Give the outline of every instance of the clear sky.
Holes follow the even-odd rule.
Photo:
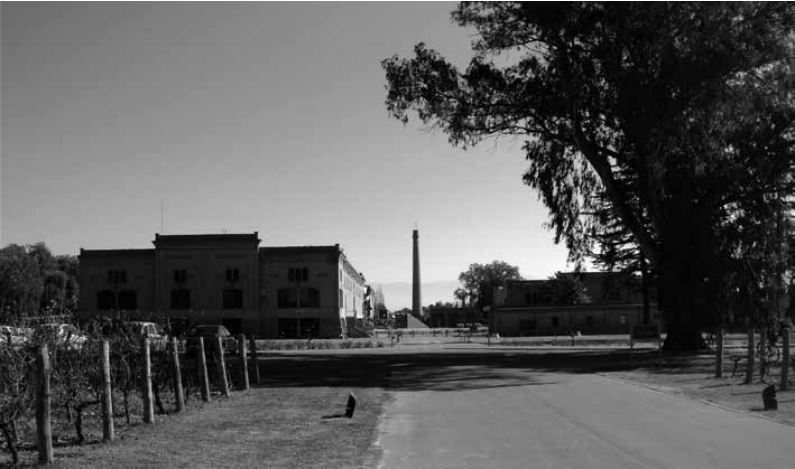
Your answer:
[[[155,231],[168,234],[259,232],[264,246],[341,244],[355,267],[371,282],[411,281],[411,229],[418,223],[423,281],[454,280],[470,263],[502,260],[518,266],[526,278],[543,278],[567,268],[565,247],[552,244],[553,233],[543,227],[548,212],[521,179],[526,166],[519,142],[503,139],[465,151],[451,147],[444,134],[390,119],[384,105],[386,80],[379,61],[395,54],[407,56],[420,40],[462,65],[469,58],[471,33],[450,23],[451,3],[81,3],[2,3],[1,140],[1,244],[45,242],[55,254],[77,254],[80,248],[150,248]],[[161,230],[161,199],[164,203],[164,225]]]

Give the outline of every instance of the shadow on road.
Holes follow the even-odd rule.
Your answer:
[[[362,387],[379,387],[402,391],[452,391],[517,386],[553,384],[544,380],[540,372],[590,373],[604,371],[630,370],[628,353],[623,351],[590,351],[538,353],[503,353],[490,350],[481,352],[471,351],[464,353],[437,352],[428,354],[414,353],[355,353],[333,354],[301,353],[263,357],[259,361],[262,387],[296,387],[319,386]],[[635,368],[654,360],[656,355],[643,352],[634,354]]]

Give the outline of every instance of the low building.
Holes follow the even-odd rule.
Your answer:
[[[491,330],[504,336],[560,335],[578,331],[584,334],[597,334],[628,333],[631,326],[644,323],[642,288],[637,278],[618,273],[600,272],[575,274],[585,288],[585,303],[570,305],[553,305],[545,294],[544,288],[545,280],[514,280],[507,282],[495,292],[495,307],[492,315]],[[656,302],[651,301],[649,305],[650,320],[657,320],[658,314]]]
[[[453,328],[463,324],[484,323],[483,313],[471,307],[450,307],[444,306],[438,307],[434,306],[429,308],[429,324],[431,327],[446,328]]]
[[[158,316],[176,323],[193,324],[223,324],[234,333],[243,332],[269,338],[300,338],[313,337],[334,338],[347,335],[361,327],[366,311],[364,276],[355,270],[339,246],[259,247],[260,240],[256,232],[251,234],[178,235],[155,235],[154,249],[128,250],[80,250],[80,275],[81,287],[78,313],[83,316],[93,316],[120,310],[135,314]]]

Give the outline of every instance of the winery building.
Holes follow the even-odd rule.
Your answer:
[[[79,315],[88,317],[122,311],[146,315],[153,314],[164,319],[187,324],[223,324],[233,333],[242,332],[268,338],[333,338],[362,335],[369,313],[365,277],[353,267],[339,245],[317,246],[259,247],[258,232],[242,234],[155,235],[152,249],[80,250],[80,286]]]

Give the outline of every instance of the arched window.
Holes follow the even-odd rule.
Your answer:
[[[137,303],[137,292],[133,290],[122,290],[118,296],[118,308],[124,310],[134,310],[138,308]]]
[[[104,290],[97,293],[97,310],[110,310],[116,308],[115,299],[115,295],[113,291],[109,290]]]

